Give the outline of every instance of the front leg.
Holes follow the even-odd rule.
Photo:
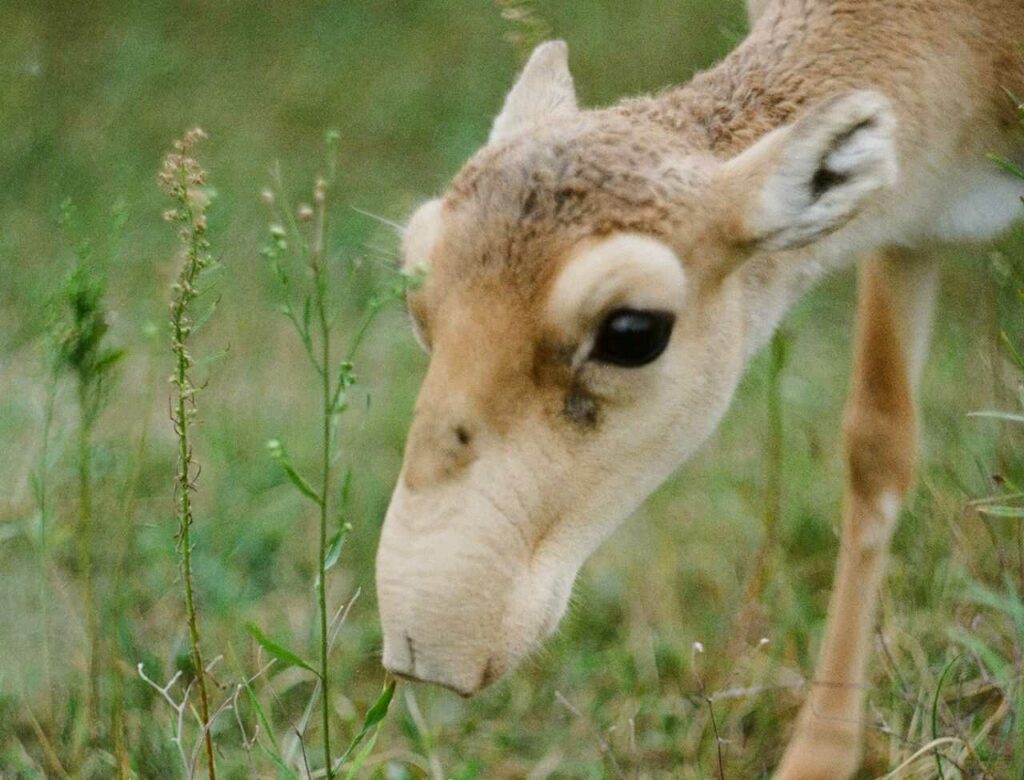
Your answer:
[[[835,780],[850,777],[860,765],[863,738],[863,702],[867,679],[866,671],[877,602],[886,567],[889,543],[901,503],[913,482],[916,448],[914,388],[926,347],[937,272],[932,262],[904,251],[888,251],[865,260],[860,264],[856,343],[852,387],[844,422],[847,475],[838,563],[817,669],[776,776],[777,780],[824,778]]]

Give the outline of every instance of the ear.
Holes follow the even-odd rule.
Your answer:
[[[504,140],[529,126],[540,122],[554,115],[566,115],[576,112],[577,106],[574,85],[568,66],[568,49],[565,41],[550,41],[541,44],[535,48],[517,81],[507,96],[502,110],[493,123],[489,143]]]
[[[792,125],[775,130],[723,167],[728,199],[736,210],[728,221],[739,243],[756,250],[787,250],[807,245],[840,228],[857,213],[877,190],[895,185],[898,170],[894,135],[895,119],[889,100],[877,92],[861,91],[834,98],[811,109]]]

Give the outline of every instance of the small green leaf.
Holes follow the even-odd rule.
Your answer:
[[[286,666],[296,666],[308,670],[319,678],[319,674],[314,668],[295,653],[265,636],[255,624],[247,623],[246,628],[256,641],[275,659]]]
[[[284,463],[283,467],[287,475],[294,485],[306,496],[318,504],[323,502],[316,490],[288,463]]]
[[[346,470],[342,483],[340,498],[340,506],[345,507],[350,499],[353,475],[353,470],[350,465]]]
[[[98,359],[95,365],[95,371],[98,374],[108,371],[121,361],[126,356],[126,349],[116,348],[118,349],[109,349],[103,352]]]
[[[1024,179],[1024,171],[1013,163],[995,154],[989,154],[988,158],[995,163],[1001,168],[1007,172],[1017,177]]]
[[[350,524],[347,523],[342,526],[342,529],[334,535],[330,543],[329,548],[324,561],[324,571],[328,570],[336,564],[339,558],[351,528]]]
[[[364,732],[375,726],[383,720],[386,716],[392,700],[396,685],[395,680],[391,680],[385,687],[375,703],[372,706],[368,712],[365,720],[363,730]]]
[[[356,755],[346,776],[346,780],[355,780],[359,771],[372,752],[375,746],[382,727],[378,726],[370,737]]]
[[[319,505],[323,503],[319,494],[307,480],[298,473],[291,463],[283,444],[277,439],[268,440],[266,445],[271,457],[279,462],[290,480],[299,491]]]
[[[338,767],[342,766],[349,756],[359,745],[370,731],[382,721],[386,716],[391,703],[397,682],[392,679],[385,686],[378,698],[367,712],[362,728],[349,745],[338,761]]]

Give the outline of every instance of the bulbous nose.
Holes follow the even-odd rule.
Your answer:
[[[385,637],[383,664],[386,670],[397,677],[414,682],[440,685],[466,698],[476,695],[502,676],[507,664],[496,655],[489,655],[481,662],[474,663],[465,659],[450,662],[435,657],[422,645],[418,646],[413,634],[408,631],[399,631],[393,639]]]
[[[514,587],[527,562],[520,536],[511,522],[496,513],[494,503],[459,485],[443,485],[433,490],[414,491],[398,485],[383,526],[377,556],[377,595],[384,641],[382,665],[394,675],[444,686],[464,696],[472,696],[496,680],[517,657],[514,643],[510,644],[506,620]]]

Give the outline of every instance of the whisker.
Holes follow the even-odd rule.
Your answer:
[[[405,231],[405,227],[401,224],[355,206],[349,206],[352,210],[360,214],[371,218],[379,222],[396,230],[400,235],[404,235]]]

